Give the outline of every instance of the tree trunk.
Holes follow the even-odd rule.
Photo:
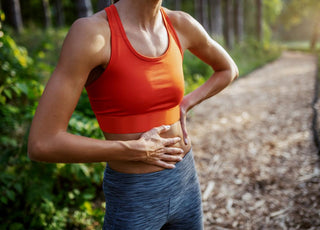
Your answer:
[[[242,23],[244,22],[243,17],[243,0],[237,0],[233,3],[235,3],[234,8],[234,23],[235,39],[236,43],[240,43],[243,39],[244,24]]]
[[[262,0],[256,0],[256,4],[257,12],[256,20],[257,24],[256,23],[257,40],[260,42],[264,41],[263,40],[263,9]]]
[[[65,24],[65,19],[64,15],[63,6],[61,0],[55,0],[56,18],[57,16],[57,26],[59,27],[63,27]]]
[[[234,40],[233,17],[233,0],[225,0],[224,11],[224,16],[225,20],[224,21],[224,38],[226,46],[230,51],[233,47]]]
[[[175,0],[175,10],[181,10],[181,0]]]
[[[310,49],[312,52],[316,51],[316,48],[320,33],[320,24],[319,20],[316,20],[315,25],[314,25],[312,34],[310,42]]]
[[[204,27],[207,31],[209,26],[208,19],[208,15],[207,0],[196,0],[194,1],[195,5],[195,16],[196,18],[203,27]]]
[[[9,16],[8,18],[10,21],[12,25],[15,29],[16,31],[20,33],[23,29],[23,24],[21,12],[20,4],[19,0],[9,0],[8,3],[9,12],[10,12],[8,16]]]
[[[199,22],[201,24],[203,23],[202,18],[202,12],[201,8],[202,4],[201,5],[201,0],[194,0],[195,17]]]
[[[210,27],[209,29],[209,17],[208,4],[208,0],[201,0],[201,4],[202,18],[203,23],[202,23],[204,27],[207,30],[205,31],[209,31]]]
[[[107,7],[111,5],[112,4],[111,0],[98,0],[97,7],[98,11],[102,10]]]
[[[223,33],[222,29],[223,27],[223,20],[221,10],[222,9],[221,0],[211,0],[210,3],[210,30],[212,34],[218,37],[221,37]]]
[[[43,10],[44,10],[45,22],[45,28],[48,28],[52,26],[51,16],[51,12],[49,2],[49,0],[42,0]]]
[[[91,2],[90,0],[78,0],[76,1],[77,5],[78,15],[79,18],[83,17],[87,17],[93,14]]]

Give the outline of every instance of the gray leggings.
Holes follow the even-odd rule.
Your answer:
[[[201,199],[201,194],[198,180],[194,164],[192,151],[189,151],[180,163],[178,162],[175,169],[166,169],[158,172],[142,174],[129,174],[116,172],[107,166],[104,175],[103,188],[106,200],[106,212],[104,220],[103,230],[174,230],[199,230],[203,229]]]

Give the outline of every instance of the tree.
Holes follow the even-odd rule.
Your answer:
[[[7,15],[10,23],[15,29],[17,31],[20,33],[23,29],[23,22],[21,13],[21,9],[19,0],[8,0],[4,2],[7,3],[8,12],[10,12]]]
[[[225,0],[224,5],[224,19],[225,17],[224,24],[224,37],[225,43],[228,49],[232,49],[233,47],[234,40],[233,17],[233,3],[232,5],[233,0]]]
[[[202,18],[204,28],[205,28],[208,32],[210,28],[209,27],[209,17],[208,4],[208,0],[201,0],[201,4]]]
[[[320,7],[320,1],[318,0],[291,0],[288,4],[280,18],[281,20],[287,27],[291,27],[297,25],[303,21],[304,20],[308,20],[309,25],[311,25],[310,45],[310,49],[313,51],[315,50],[317,41],[319,40],[320,32],[320,13],[319,15]]]
[[[78,0],[76,1],[78,13],[78,17],[87,17],[93,14],[91,2],[90,0]]]
[[[244,27],[243,22],[244,24],[243,15],[243,0],[236,0],[234,3],[234,26],[235,40],[238,44],[239,43],[243,40],[243,33]]]
[[[208,17],[208,4],[207,0],[196,0],[194,1],[195,7],[195,16],[197,20],[201,23],[206,30],[210,29],[209,28]]]
[[[106,7],[110,6],[112,3],[112,1],[110,0],[98,0],[97,7],[98,11],[101,10],[102,10]]]
[[[49,0],[42,0],[43,10],[44,10],[45,22],[45,28],[48,28],[52,26],[51,13],[50,7]]]
[[[181,0],[175,0],[175,9],[177,10],[181,10]]]
[[[57,19],[57,26],[60,27],[64,26],[65,24],[65,19],[64,15],[63,6],[61,0],[55,0],[55,11]]]
[[[257,11],[256,18],[256,30],[258,42],[259,41],[261,42],[263,39],[263,7],[262,0],[256,0],[256,7]]]
[[[210,2],[209,0],[210,10],[210,32],[219,37],[222,36],[223,32],[222,27],[223,29],[223,25],[222,12],[221,13],[222,7],[221,0],[211,0]]]
[[[201,0],[194,0],[194,7],[195,13],[195,17],[202,25],[202,19],[201,4]]]

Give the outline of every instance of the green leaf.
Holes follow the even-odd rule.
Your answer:
[[[85,201],[82,206],[82,207],[89,215],[93,215],[91,214],[93,213],[91,203],[87,201]]]
[[[19,193],[22,193],[23,189],[21,184],[20,183],[16,183],[15,182],[14,187]]]
[[[7,204],[8,203],[8,199],[4,196],[1,196],[0,199],[2,203]]]
[[[4,91],[4,94],[8,97],[6,98],[12,99],[12,95],[11,90],[7,89],[4,89],[3,93]]]
[[[14,192],[10,190],[6,190],[6,194],[9,199],[13,201],[15,200],[15,193]]]
[[[90,176],[89,168],[84,164],[79,164],[80,169],[83,174],[88,177]]]
[[[6,97],[5,97],[1,95],[0,96],[0,103],[4,105],[6,102]]]
[[[25,94],[27,95],[28,93],[28,87],[26,83],[17,83],[17,87]]]

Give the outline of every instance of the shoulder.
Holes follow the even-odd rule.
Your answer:
[[[164,8],[164,10],[173,26],[178,34],[180,41],[185,45],[183,45],[187,50],[191,47],[197,45],[194,43],[203,42],[208,39],[209,39],[209,37],[207,33],[200,23],[189,14],[185,12],[181,11],[175,11]]]
[[[104,11],[101,11],[89,17],[81,18],[77,19],[72,25],[69,31],[68,36],[75,42],[79,41],[80,42],[90,42],[91,45],[96,45],[96,43],[100,43],[104,41],[110,37],[110,31],[106,15]]]
[[[187,13],[182,11],[178,11],[170,10],[166,8],[163,8],[165,12],[169,18],[171,22],[174,26],[180,27],[181,26],[185,23],[190,24],[194,20],[192,16]]]
[[[110,51],[110,31],[107,19],[106,18],[106,12],[101,11],[89,17],[77,19],[72,25],[63,43],[59,60],[58,67],[63,66],[61,67],[69,68],[66,66],[72,66],[74,62],[79,65],[86,66],[89,68],[93,68],[100,65],[105,65],[108,60]]]
[[[67,59],[72,60],[82,61],[91,62],[93,66],[97,65],[104,64],[105,60],[108,60],[108,50],[110,50],[110,36],[111,36],[109,27],[105,12],[101,11],[91,16],[78,19],[73,23],[64,41],[61,52],[60,59],[65,63]]]

